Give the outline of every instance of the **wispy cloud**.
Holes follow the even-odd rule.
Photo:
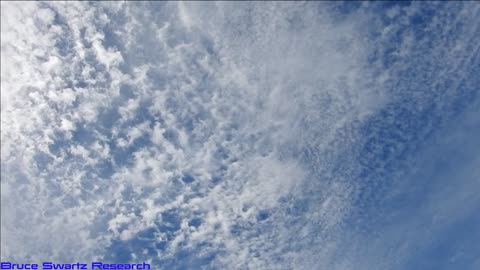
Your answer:
[[[373,221],[387,217],[372,214],[382,202],[394,205],[396,198],[411,189],[402,184],[404,174],[415,179],[416,162],[421,162],[436,154],[426,150],[430,140],[450,123],[465,116],[464,111],[477,97],[473,66],[478,65],[478,6],[463,3],[394,5],[372,4],[221,2],[150,2],[132,3],[36,2],[26,3],[2,2],[2,131],[2,200],[1,257],[12,261],[43,260],[70,262],[79,260],[150,261],[162,269],[324,269],[402,269],[411,258],[410,244],[399,248],[399,256],[375,257],[400,230],[411,239],[421,236],[412,228],[425,222],[421,217],[386,227]],[[419,217],[432,215],[431,208],[447,190],[435,184],[431,196],[417,212]],[[463,180],[454,198],[478,184],[474,181]],[[362,225],[368,230],[378,228],[382,235],[377,237],[362,232]],[[453,214],[458,204],[446,203],[445,215]],[[468,210],[479,201],[469,192]],[[471,175],[457,177],[472,180],[479,173],[472,169]],[[431,246],[428,236],[418,246]],[[363,252],[351,248],[372,245]]]

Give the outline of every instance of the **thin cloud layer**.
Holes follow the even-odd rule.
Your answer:
[[[468,190],[479,188],[478,151],[466,151],[478,142],[465,131],[471,129],[478,133],[478,88],[480,6],[471,3],[393,4],[376,3],[146,2],[34,2],[26,3],[2,2],[1,85],[1,174],[1,261],[50,261],[70,263],[75,261],[150,262],[158,269],[409,269],[440,266],[429,261],[442,252],[452,253],[444,242],[431,240],[446,231],[455,239],[464,239],[454,232],[457,225],[474,223],[479,198]],[[471,249],[450,256],[465,269],[473,269],[478,264]],[[441,161],[452,167],[437,174],[438,156],[451,153],[456,148],[463,160]],[[447,220],[449,216],[458,222],[434,223],[430,219]],[[433,206],[441,202],[444,210],[437,213]],[[427,235],[417,228],[431,228]],[[465,204],[461,213],[458,199]],[[471,234],[479,237],[478,229]]]

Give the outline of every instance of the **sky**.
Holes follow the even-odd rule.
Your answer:
[[[480,270],[480,3],[472,2],[250,2],[1,2],[1,260],[19,263],[51,261],[61,263],[101,261],[115,263],[149,262],[153,269],[239,269],[424,270]]]

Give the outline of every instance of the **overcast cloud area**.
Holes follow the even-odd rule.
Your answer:
[[[1,2],[1,260],[21,263],[49,261],[71,263],[101,260],[108,262],[151,262],[153,269],[236,269],[423,270],[480,269],[480,7],[477,2],[351,3],[323,2],[90,2]]]

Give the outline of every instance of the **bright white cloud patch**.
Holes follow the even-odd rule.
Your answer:
[[[475,85],[472,66],[478,63],[478,6],[466,4],[432,5],[438,13],[428,13],[429,8],[421,4],[384,6],[367,4],[224,2],[92,2],[2,2],[1,27],[1,158],[2,182],[1,257],[13,261],[149,261],[158,269],[359,269],[401,269],[413,255],[404,251],[398,260],[371,258],[372,251],[351,250],[370,240],[374,251],[384,246],[366,232],[378,224],[366,220],[375,206],[407,191],[398,178],[416,166],[404,161],[429,141],[430,136],[473,104]],[[479,187],[477,182],[468,182],[463,188]],[[444,28],[454,20],[458,28]],[[448,9],[457,15],[448,18]],[[479,200],[466,200],[470,206]]]

